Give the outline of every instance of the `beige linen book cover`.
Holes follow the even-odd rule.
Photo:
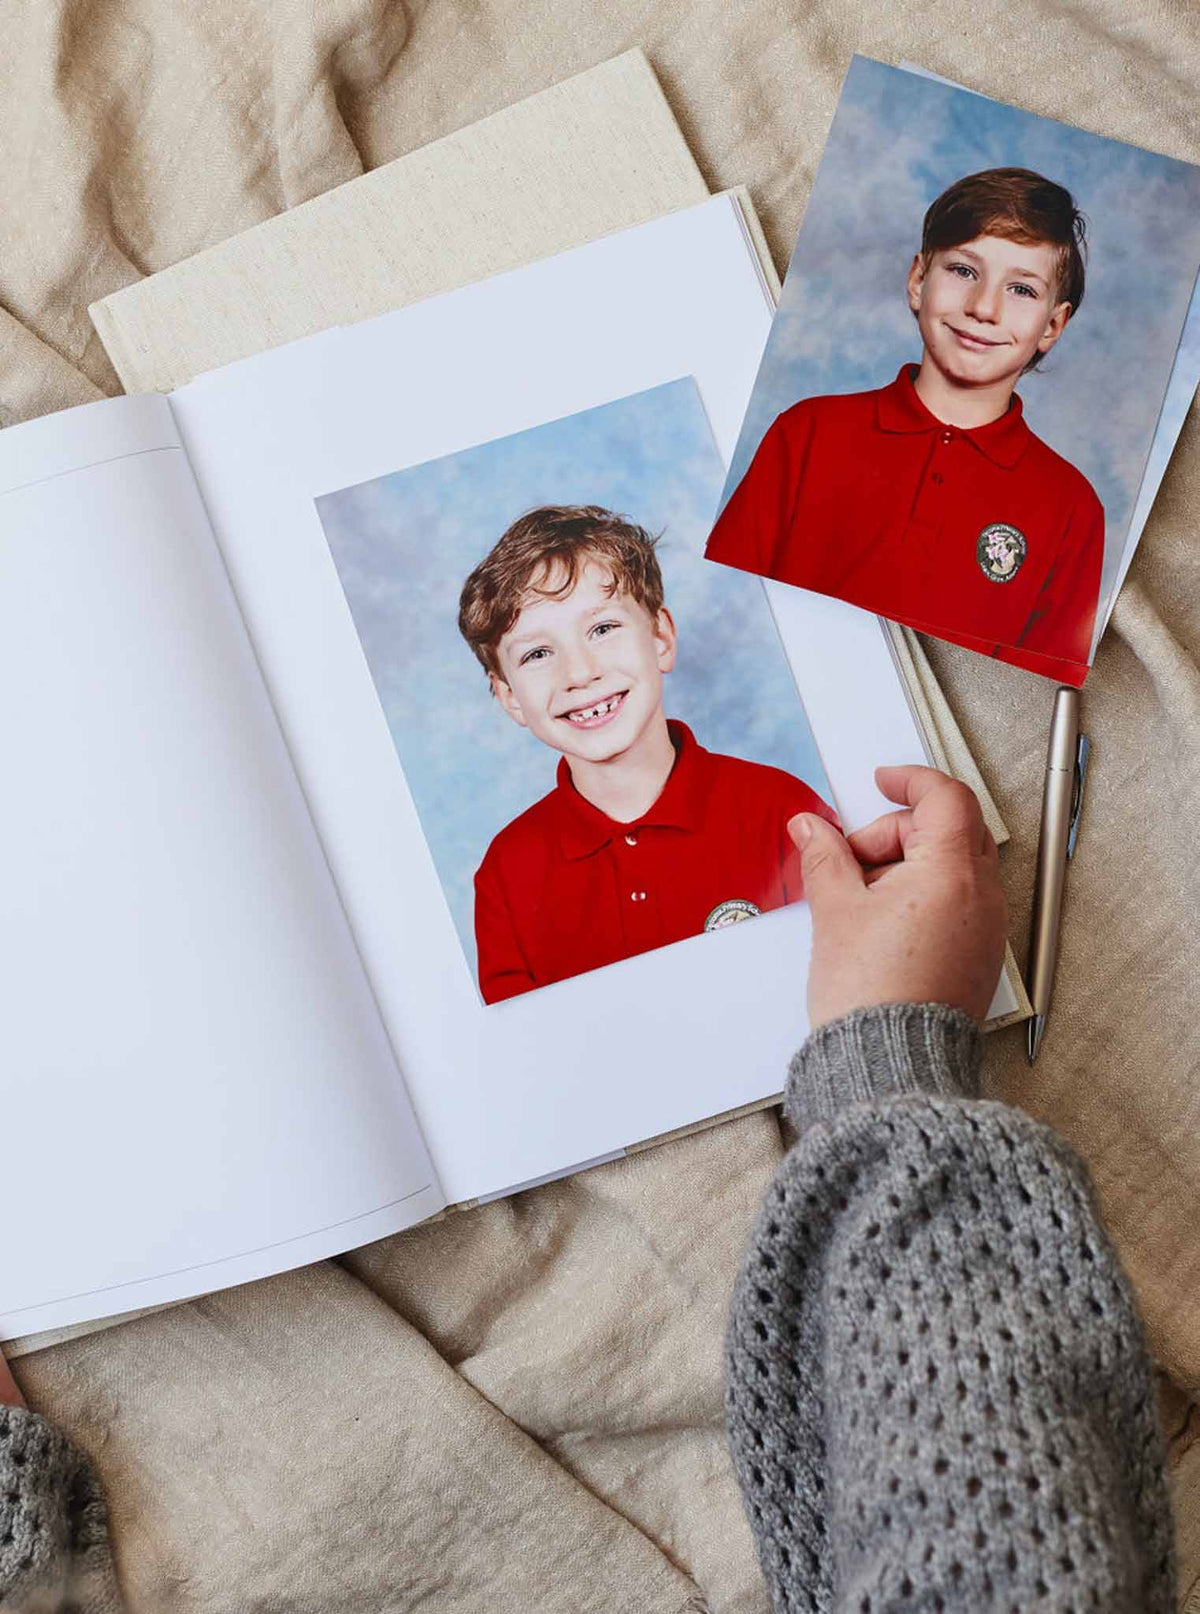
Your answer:
[[[91,315],[124,386],[129,392],[169,390],[204,372],[338,324],[351,324],[705,200],[709,193],[643,52],[635,49],[160,272],[93,305]],[[892,648],[934,760],[975,785],[998,840],[1008,835],[914,635],[896,628]],[[748,195],[737,195],[770,294],[777,296],[780,283]],[[127,1320],[116,1317],[8,1343],[12,1355]],[[776,1102],[768,1099],[673,1133],[674,1137]],[[1029,1010],[1010,955],[1008,975],[1023,1009],[994,1025],[1025,1017]]]
[[[91,305],[91,317],[126,391],[170,391],[206,371],[339,324],[353,324],[708,199],[709,192],[645,57],[635,49],[270,219]]]

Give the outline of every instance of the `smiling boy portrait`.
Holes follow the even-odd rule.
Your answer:
[[[1087,672],[1104,556],[1105,510],[1087,478],[1027,427],[1016,384],[1060,342],[1084,299],[1085,222],[1066,188],[1026,168],[993,168],[958,179],[929,206],[904,289],[922,343],[922,356],[877,390],[804,399],[775,418],[715,526],[706,550],[708,558],[851,602],[914,627],[1078,684]]]
[[[785,826],[798,811],[816,812],[836,823],[835,813],[805,783],[780,769],[708,751],[686,725],[665,716],[664,681],[676,663],[677,635],[650,533],[619,515],[598,506],[541,506],[515,520],[465,582],[457,621],[505,715],[559,755],[554,787],[495,835],[475,876],[475,925],[480,993],[489,1004],[797,901],[802,895],[799,859]]]

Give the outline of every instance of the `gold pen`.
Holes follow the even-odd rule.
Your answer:
[[[1061,686],[1056,693],[1050,732],[1027,973],[1029,995],[1035,1013],[1027,1028],[1027,1052],[1030,1065],[1035,1061],[1043,1036],[1052,996],[1066,867],[1075,850],[1090,747],[1087,737],[1079,732],[1080,695],[1077,689]]]

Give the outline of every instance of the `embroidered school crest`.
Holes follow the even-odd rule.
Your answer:
[[[978,538],[976,556],[979,566],[988,580],[997,583],[1007,583],[1016,576],[1027,555],[1027,541],[1022,532],[1013,525],[1002,522],[993,522],[984,527]]]
[[[760,915],[761,909],[752,902],[744,899],[730,899],[719,904],[710,912],[704,923],[703,930],[707,932],[719,930]]]

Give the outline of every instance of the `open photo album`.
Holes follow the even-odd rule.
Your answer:
[[[8,1201],[38,1208],[0,1258],[0,1339],[209,1292],[358,1246],[464,1202],[499,1196],[776,1094],[802,1035],[810,923],[784,822],[795,810],[821,811],[851,830],[887,809],[872,780],[877,764],[924,760],[921,737],[876,616],[704,561],[702,553],[773,311],[735,199],[723,197],[364,324],[331,330],[211,373],[171,393],[102,401],[0,432],[0,665],[10,695],[0,719],[4,756],[3,1100]],[[1016,1006],[1002,981],[993,1012]]]
[[[1007,106],[924,73],[855,57],[846,77],[706,552],[713,560],[870,609],[893,620],[1070,685],[1083,684],[1200,378],[1200,314],[1195,305],[1200,253],[1200,168]]]

